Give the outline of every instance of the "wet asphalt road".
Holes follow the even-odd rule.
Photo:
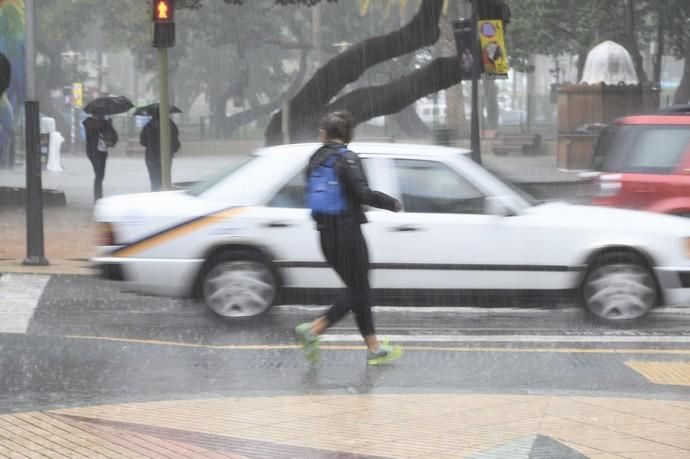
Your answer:
[[[654,384],[625,364],[631,360],[690,361],[690,309],[662,309],[641,320],[623,324],[606,324],[593,320],[567,298],[547,304],[525,302],[524,308],[485,308],[467,304],[457,308],[378,308],[375,313],[379,335],[395,337],[407,350],[403,360],[383,369],[365,366],[365,354],[351,318],[335,326],[323,342],[322,363],[312,367],[293,346],[291,331],[296,324],[318,315],[319,307],[291,306],[278,307],[261,317],[243,320],[223,320],[208,312],[201,303],[143,296],[122,291],[119,285],[87,277],[56,276],[50,279],[24,333],[0,334],[0,413],[92,404],[257,394],[455,392],[601,394],[638,397],[687,399],[690,395],[689,386]]]

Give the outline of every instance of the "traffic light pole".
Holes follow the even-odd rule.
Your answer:
[[[40,133],[39,104],[36,89],[35,18],[34,0],[25,0],[26,38],[25,42],[26,56],[26,90],[25,113],[25,134],[26,138],[25,157],[26,179],[26,194],[25,198],[26,214],[27,256],[23,263],[25,265],[47,265],[48,261],[44,255],[44,231],[42,191],[42,170],[40,154]]]
[[[479,122],[479,114],[478,90],[479,92],[478,82],[481,71],[481,54],[479,51],[479,41],[477,28],[478,14],[477,0],[471,0],[472,40],[472,48],[474,55],[472,61],[472,69],[471,120],[470,132],[471,136],[471,157],[476,163],[481,164],[481,144]]]
[[[169,79],[168,48],[158,48],[159,56],[160,86],[159,111],[161,170],[161,185],[163,190],[171,190],[171,139],[170,134]]]

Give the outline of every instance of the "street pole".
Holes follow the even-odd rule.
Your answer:
[[[478,80],[480,75],[481,69],[480,65],[481,53],[478,52],[479,48],[477,28],[478,15],[477,0],[471,0],[472,40],[472,52],[474,53],[472,73],[472,90],[471,101],[472,105],[471,110],[471,157],[476,163],[481,164],[481,146],[479,122]]]
[[[169,104],[169,77],[168,54],[168,49],[164,47],[158,49],[159,53],[160,89],[159,108],[160,140],[161,170],[161,184],[163,190],[171,190],[171,146]]]
[[[25,113],[25,131],[26,141],[25,156],[26,178],[26,223],[27,245],[27,258],[23,261],[23,265],[47,265],[48,261],[44,255],[43,211],[40,148],[40,133],[39,104],[36,92],[35,15],[34,0],[25,0],[25,6],[26,38],[25,42],[26,56],[26,90]]]

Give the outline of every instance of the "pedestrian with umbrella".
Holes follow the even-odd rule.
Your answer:
[[[162,179],[162,172],[160,144],[160,111],[158,102],[137,109],[134,113],[134,116],[148,116],[152,118],[144,127],[140,135],[140,144],[145,147],[145,161],[149,176],[151,185],[151,191],[160,191]],[[180,149],[179,130],[175,123],[170,118],[171,154],[175,153]],[[171,114],[183,112],[176,106],[171,106],[170,111]]]
[[[94,183],[94,202],[103,197],[103,183],[108,153],[108,148],[114,147],[118,141],[118,134],[108,116],[126,112],[133,108],[133,104],[124,96],[107,96],[96,98],[84,107],[84,112],[90,115],[83,122],[86,140],[86,154],[92,165],[95,174]]]

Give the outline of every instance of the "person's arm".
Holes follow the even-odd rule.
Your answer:
[[[384,193],[370,189],[361,161],[355,153],[348,151],[338,160],[340,165],[341,177],[350,193],[354,195],[355,199],[362,204],[396,212],[400,210],[400,204],[398,200]]]

